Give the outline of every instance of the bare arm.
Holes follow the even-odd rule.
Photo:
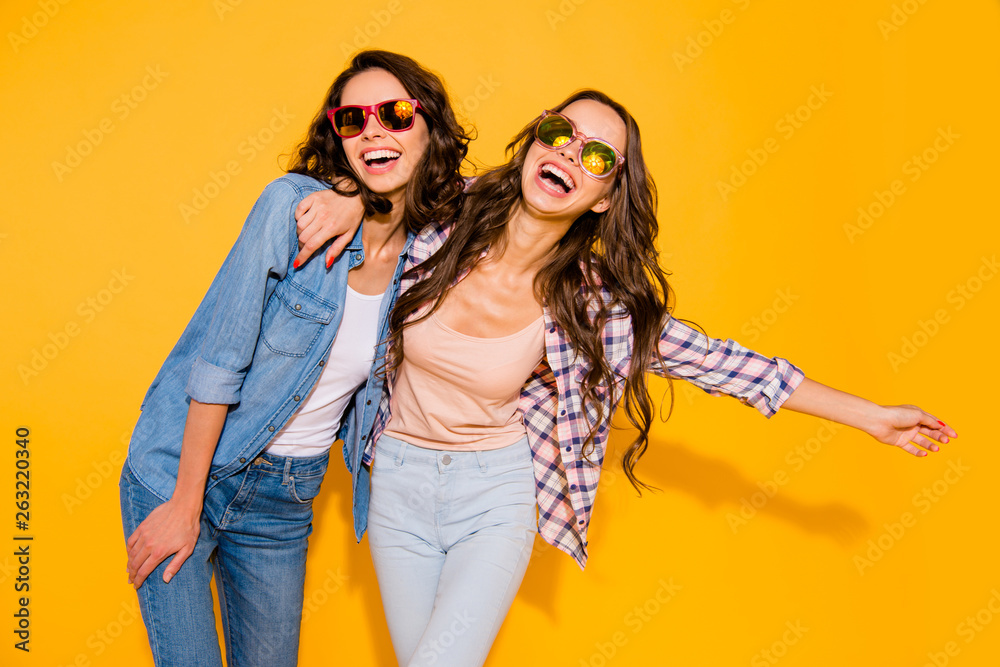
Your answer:
[[[949,438],[957,437],[955,430],[928,413],[913,405],[881,406],[860,397],[841,391],[806,378],[802,382],[785,402],[782,408],[842,423],[864,431],[882,443],[898,447],[916,456],[926,456],[928,451],[937,452],[939,448],[935,441],[948,444]]]
[[[208,472],[230,406],[222,404],[206,404],[191,400],[184,430],[177,480],[173,494],[169,500],[153,510],[127,540],[129,581],[138,589],[150,573],[166,558],[174,554],[163,575],[164,582],[168,582],[192,553],[200,531],[200,521]]]

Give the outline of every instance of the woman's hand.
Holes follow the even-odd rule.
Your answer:
[[[153,510],[127,540],[129,582],[138,590],[149,574],[164,560],[172,554],[174,555],[164,572],[163,579],[166,584],[179,570],[188,557],[192,554],[200,532],[201,505],[185,507],[171,500],[164,503]]]
[[[299,203],[295,212],[300,250],[293,263],[293,268],[299,268],[324,244],[331,239],[336,238],[326,253],[326,265],[328,269],[353,238],[364,217],[364,206],[359,196],[344,197],[331,190],[325,190],[310,194]]]
[[[957,437],[957,432],[935,417],[912,405],[900,405],[898,406],[882,406],[880,413],[871,425],[865,429],[871,436],[882,443],[898,447],[915,456],[926,456],[928,451],[937,452],[939,448],[935,441],[944,444],[948,443],[950,438]]]

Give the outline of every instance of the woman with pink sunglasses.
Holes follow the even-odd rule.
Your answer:
[[[914,456],[924,456],[958,434],[933,416],[913,406],[882,406],[812,381],[784,358],[768,359],[729,340],[712,339],[670,316],[670,287],[657,263],[655,187],[643,161],[638,125],[622,106],[597,91],[580,91],[524,127],[507,148],[514,155],[506,165],[484,172],[468,187],[461,212],[452,223],[425,228],[409,250],[400,298],[391,316],[386,381],[379,415],[363,459],[371,468],[372,497],[368,517],[369,541],[393,643],[400,665],[481,666],[523,578],[536,532],[584,566],[587,559],[587,536],[612,416],[620,401],[639,435],[622,460],[627,477],[639,487],[633,468],[647,447],[654,405],[646,383],[647,372],[686,380],[707,391],[734,396],[769,417],[783,407],[855,427]],[[314,217],[302,235],[314,242],[329,237],[334,226],[322,213],[324,194],[313,196]]]
[[[376,415],[382,380],[372,370],[398,288],[406,248],[427,220],[456,215],[463,186],[458,170],[466,154],[468,138],[457,122],[441,80],[408,57],[382,51],[360,52],[332,84],[286,174],[268,185],[254,206],[237,241],[190,322],[149,388],[119,483],[130,580],[136,588],[156,665],[222,666],[210,581],[216,579],[228,665],[279,667],[296,665],[312,502],[320,490],[334,441],[344,440],[342,456],[352,474],[356,514],[367,518],[369,471],[359,463]],[[332,189],[356,196],[340,203],[364,219],[358,231],[340,242],[346,252],[333,264],[299,261],[294,212],[308,194]]]

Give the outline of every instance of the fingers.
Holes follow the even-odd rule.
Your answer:
[[[927,455],[927,451],[921,449],[911,443],[907,443],[899,446],[900,448],[909,453],[915,456],[919,457],[923,457]]]
[[[336,259],[345,249],[351,239],[346,233],[336,238],[332,243],[326,254],[326,267],[330,268]]]
[[[180,569],[183,564],[193,552],[193,548],[185,547],[178,551],[170,561],[165,569],[163,576],[163,581],[168,584],[172,578]]]
[[[308,212],[309,212],[317,198],[316,193],[312,193],[300,201],[295,210],[295,217],[297,221]]]
[[[315,224],[299,233],[299,238],[300,250],[293,262],[293,268],[297,269],[304,265],[323,244],[326,239],[322,236],[321,231]]]
[[[913,438],[911,442],[918,446],[930,451],[935,452],[939,451],[939,446],[927,437],[921,434],[917,434]]]

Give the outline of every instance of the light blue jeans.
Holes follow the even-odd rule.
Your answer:
[[[262,453],[242,470],[217,484],[205,497],[200,534],[194,551],[168,585],[161,580],[169,557],[151,573],[137,592],[155,663],[159,667],[222,667],[210,582],[214,572],[224,628],[227,664],[234,666],[293,667],[297,662],[308,536],[311,532],[313,498],[318,494],[327,466],[328,454],[315,457],[283,457]],[[126,539],[153,509],[164,502],[135,478],[126,462],[120,483],[123,526]]]
[[[527,438],[502,449],[478,452],[451,452],[421,448],[384,435],[378,441],[371,477],[372,491],[368,522],[369,542],[390,634],[400,666],[475,667],[483,664],[526,571],[537,527],[532,460]]]

